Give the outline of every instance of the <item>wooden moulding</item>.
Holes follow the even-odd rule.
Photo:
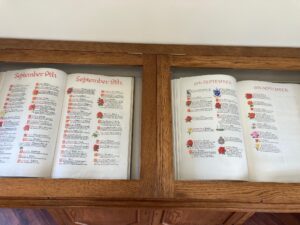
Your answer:
[[[51,207],[64,206],[131,207],[194,208],[237,211],[265,211],[288,212],[300,212],[300,184],[284,184],[217,181],[212,182],[190,181],[175,181],[173,170],[172,125],[171,94],[170,85],[172,68],[222,68],[247,69],[300,70],[300,49],[294,48],[274,48],[207,46],[124,44],[81,42],[0,39],[0,63],[24,63],[90,65],[131,66],[142,67],[143,86],[142,94],[141,175],[140,180],[90,180],[56,179],[6,178],[0,178],[0,206],[7,207]]]
[[[250,57],[228,56],[172,56],[171,65],[175,67],[192,68],[221,68],[244,69],[260,69],[281,70],[300,70],[300,58],[269,57]]]
[[[7,49],[12,50],[14,49],[19,50],[33,49],[37,50],[54,51],[60,50],[65,51],[94,52],[111,53],[147,54],[152,54],[156,55],[160,54],[179,55],[177,56],[184,55],[219,56],[258,57],[266,57],[299,58],[300,56],[299,48],[279,47],[250,47],[228,46],[217,46],[195,45],[187,45],[143,44],[121,43],[106,43],[92,42],[70,41],[60,41],[38,40],[14,39],[0,39],[0,49],[3,50]]]
[[[26,63],[44,63],[55,64],[92,65],[112,65],[135,66],[143,66],[143,59],[141,55],[114,53],[83,52],[75,51],[67,51],[55,50],[57,51],[49,50],[34,50],[30,49],[26,50],[10,49],[6,49],[2,50],[0,47],[0,61],[3,62]]]

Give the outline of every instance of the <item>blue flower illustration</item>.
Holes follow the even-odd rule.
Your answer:
[[[213,90],[214,96],[219,97],[221,96],[221,90],[217,88],[216,88]]]

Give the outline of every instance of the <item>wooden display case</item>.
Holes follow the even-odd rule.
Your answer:
[[[0,178],[0,205],[7,207],[40,207],[73,206],[158,207],[213,209],[235,211],[261,211],[300,212],[300,184],[260,183],[225,181],[175,181],[173,172],[172,123],[170,83],[173,68],[207,68],[290,71],[299,71],[299,74],[293,82],[300,80],[300,49],[292,48],[272,48],[205,46],[161,45],[94,43],[82,42],[46,41],[4,39],[0,41],[0,63],[17,63],[46,64],[50,66],[54,64],[119,66],[133,66],[142,68],[142,105],[141,162],[140,179],[134,180],[86,180],[62,179]]]

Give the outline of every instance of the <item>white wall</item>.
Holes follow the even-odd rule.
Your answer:
[[[0,0],[0,37],[46,39],[78,40],[120,42],[165,43],[193,44],[253,45],[258,46],[285,46],[300,47],[300,0]]]

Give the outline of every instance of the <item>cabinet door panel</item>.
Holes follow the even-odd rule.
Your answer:
[[[115,225],[219,225],[223,224],[230,225],[240,225],[239,221],[243,218],[244,219],[246,213],[234,213],[230,212],[214,211],[191,209],[147,209],[125,208],[70,208],[66,209],[60,209],[50,210],[51,214],[60,225],[70,224],[91,225],[108,225],[106,224]]]

